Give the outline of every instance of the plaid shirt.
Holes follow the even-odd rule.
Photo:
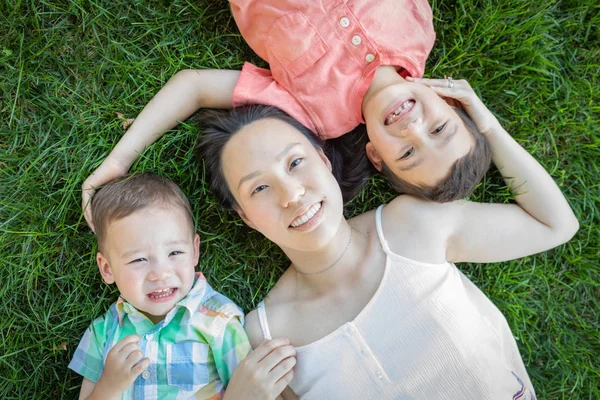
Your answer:
[[[112,305],[105,315],[96,319],[86,331],[68,367],[93,382],[97,382],[102,374],[106,357],[114,345],[127,336],[137,333],[142,339],[140,343],[143,354],[150,359],[150,366],[137,377],[133,385],[123,394],[122,399],[176,399],[194,397],[204,399],[220,399],[235,367],[252,350],[243,327],[243,313],[231,300],[213,290],[201,273],[197,273],[196,280],[188,295],[175,306],[160,323],[155,325],[146,317],[122,298]]]

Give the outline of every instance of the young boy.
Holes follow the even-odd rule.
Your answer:
[[[169,399],[194,397],[205,399],[221,398],[236,366],[251,350],[243,325],[243,313],[231,300],[213,290],[202,274],[194,272],[199,258],[199,235],[195,234],[191,208],[188,200],[171,180],[148,173],[140,173],[120,178],[107,184],[93,198],[93,213],[99,250],[97,257],[98,266],[105,283],[117,285],[121,296],[103,316],[96,319],[86,331],[68,367],[84,377],[79,398],[152,398]]]

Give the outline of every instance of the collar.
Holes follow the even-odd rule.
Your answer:
[[[186,296],[172,308],[161,323],[167,325],[176,314],[180,308],[185,307],[190,314],[191,318],[200,307],[200,305],[206,294],[208,286],[206,279],[201,272],[196,272],[194,284]],[[148,318],[129,303],[120,295],[115,305],[119,324],[122,328],[125,316],[126,314],[133,324],[143,320],[148,320]]]

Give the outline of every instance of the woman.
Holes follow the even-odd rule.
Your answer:
[[[459,101],[490,143],[494,161],[515,194],[516,204],[486,204],[458,201],[443,204],[428,202],[409,196],[400,196],[389,204],[346,221],[344,217],[342,197],[331,171],[331,164],[308,131],[275,109],[245,108],[220,119],[212,115],[197,148],[208,169],[211,185],[225,206],[231,206],[247,224],[281,247],[292,263],[258,308],[247,316],[246,328],[255,351],[235,372],[226,396],[243,399],[243,389],[271,374],[270,386],[263,384],[266,399],[277,396],[284,383],[290,382],[282,398],[377,399],[457,399],[466,397],[485,399],[535,398],[534,391],[505,318],[493,304],[454,266],[454,262],[498,262],[541,252],[568,241],[578,229],[578,223],[564,196],[546,171],[508,135],[464,80],[447,89],[445,80],[416,80],[443,96]],[[282,343],[285,337],[295,348],[295,356],[288,346],[280,352],[269,352]],[[263,339],[278,338],[267,351]],[[294,375],[284,374],[296,360]]]

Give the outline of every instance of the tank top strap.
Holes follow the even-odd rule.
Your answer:
[[[382,211],[384,204],[382,204],[377,208],[376,213],[376,225],[378,236],[380,240],[381,245],[385,253],[387,254],[391,253],[387,242],[384,236],[383,232],[381,219]]]
[[[259,323],[263,334],[264,339],[270,340],[272,339],[268,325],[266,311],[264,301],[261,301],[258,306],[257,309],[259,319]]]

